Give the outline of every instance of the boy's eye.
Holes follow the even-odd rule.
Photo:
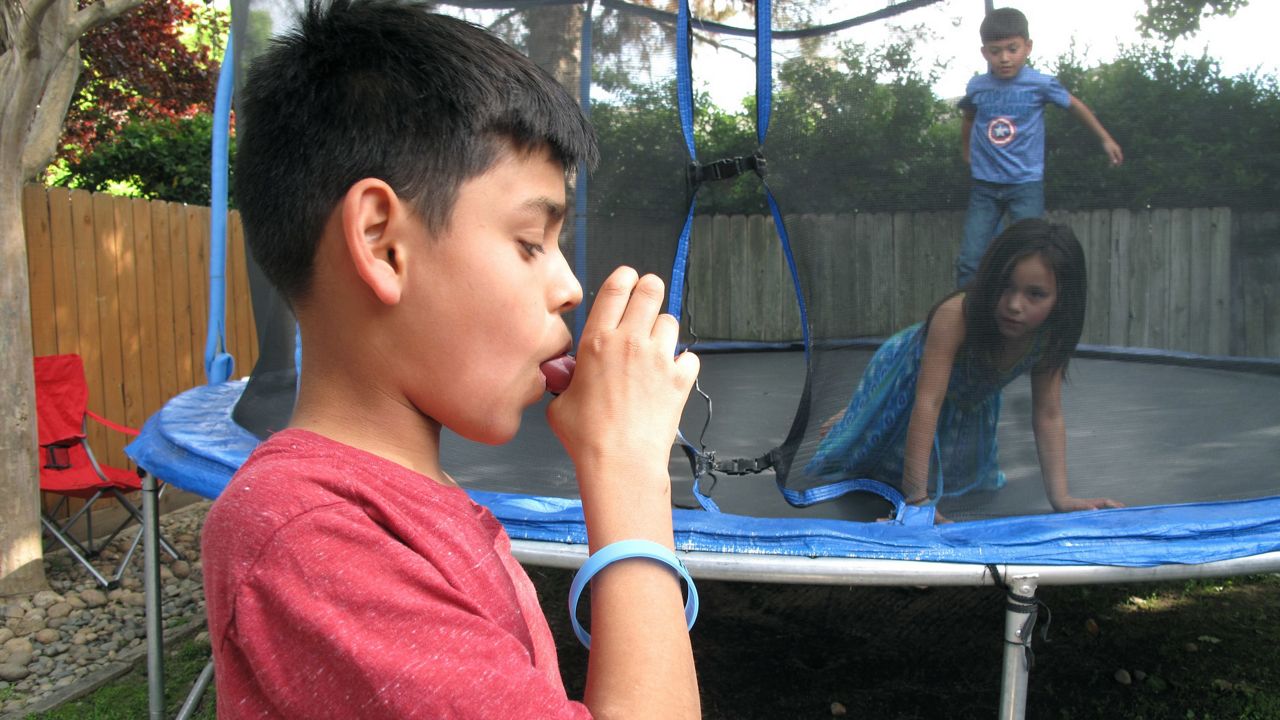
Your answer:
[[[531,256],[545,253],[545,248],[540,244],[530,242],[523,240],[517,240],[523,250]]]

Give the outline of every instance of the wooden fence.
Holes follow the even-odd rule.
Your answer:
[[[1280,212],[1237,214],[1226,207],[1143,211],[1113,210],[1049,214],[1051,220],[1071,225],[1085,249],[1089,275],[1088,310],[1083,343],[1176,350],[1215,355],[1280,356]],[[931,306],[954,287],[953,260],[958,250],[963,212],[792,216],[787,222],[800,271],[813,277],[808,313],[816,334],[828,337],[882,336],[923,318]],[[790,275],[769,216],[706,216],[695,218],[690,253],[688,305],[694,315],[684,317],[704,339],[793,340],[802,336]]]
[[[89,409],[115,421],[138,427],[172,396],[205,381],[203,363],[207,325],[209,208],[28,186],[23,197],[30,281],[32,338],[36,355],[78,353],[84,360],[89,390]],[[228,224],[227,351],[236,359],[237,374],[247,374],[256,360],[258,349],[247,285],[244,245],[238,214],[232,212]],[[123,448],[128,438],[90,423],[89,440],[102,461],[127,467]]]

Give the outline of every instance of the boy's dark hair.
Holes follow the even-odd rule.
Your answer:
[[[1061,369],[1064,373],[1081,335],[1085,317],[1087,297],[1087,269],[1083,249],[1070,227],[1031,217],[1014,223],[993,240],[985,253],[974,277],[962,291],[966,293],[964,304],[966,335],[962,348],[991,368],[996,367],[998,350],[1002,345],[1002,337],[995,318],[997,304],[1008,285],[1015,266],[1026,257],[1039,256],[1054,274],[1057,290],[1056,302],[1042,328],[1045,333],[1044,347],[1039,367],[1049,370]]]
[[[1014,37],[1020,37],[1024,39],[1030,39],[1028,21],[1023,13],[1013,8],[999,8],[987,13],[980,26],[980,36],[983,43],[994,42]]]
[[[546,149],[570,171],[582,160],[592,167],[597,159],[595,135],[573,97],[555,80],[522,55],[478,26],[435,13],[409,0],[309,0],[297,29],[275,40],[249,69],[237,110],[236,196],[253,256],[269,280],[290,302],[308,293],[317,243],[328,216],[350,187],[363,178],[380,178],[414,207],[433,234],[447,226],[460,184],[487,171],[504,152]]]

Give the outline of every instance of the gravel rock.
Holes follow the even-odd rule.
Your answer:
[[[1132,678],[1128,670],[1122,669],[1117,669],[1114,674],[1115,679],[1119,684],[1127,686],[1132,684]]]
[[[45,562],[45,575],[51,589],[6,599],[0,606],[0,713],[20,715],[27,706],[58,696],[78,681],[91,682],[97,673],[111,672],[122,659],[137,663],[145,638],[145,596],[143,592],[141,549],[126,570],[119,587],[105,593],[81,566],[62,553],[50,553]],[[166,628],[203,623],[204,601],[199,559],[199,532],[210,503],[202,502],[161,517],[161,531],[186,559],[177,562],[162,554],[165,569],[163,617]],[[127,545],[125,538],[118,538],[101,557],[120,556]]]
[[[29,671],[23,666],[10,663],[2,663],[0,666],[0,679],[11,682],[22,680],[29,675]]]
[[[57,593],[52,591],[40,591],[35,594],[31,601],[35,608],[47,608],[62,601],[63,597]]]

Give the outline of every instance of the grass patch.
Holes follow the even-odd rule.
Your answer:
[[[128,674],[80,699],[44,713],[27,715],[26,720],[133,720],[148,717],[149,712],[145,661],[139,661],[138,665]],[[196,679],[210,658],[210,645],[189,637],[167,648],[165,664],[165,717],[172,717],[176,715]],[[211,682],[199,707],[192,717],[198,720],[216,720],[215,688]]]

